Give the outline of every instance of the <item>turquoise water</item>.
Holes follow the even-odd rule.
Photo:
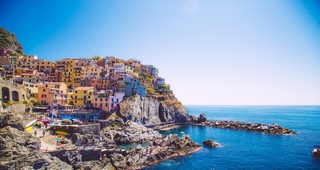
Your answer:
[[[180,135],[189,134],[193,140],[201,144],[203,140],[210,138],[220,143],[223,147],[215,148],[211,148],[205,147],[194,153],[181,157],[166,160],[159,164],[144,169],[147,169],[234,169],[320,169],[320,160],[313,158],[311,154],[312,145],[320,145],[320,106],[187,106],[189,114],[198,116],[201,113],[205,113],[209,120],[229,120],[269,124],[273,123],[281,125],[297,132],[296,136],[284,135],[273,135],[256,132],[251,132],[236,130],[214,128],[207,126],[203,127],[197,126],[184,126],[165,133],[176,133]]]

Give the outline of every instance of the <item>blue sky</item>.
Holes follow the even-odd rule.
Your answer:
[[[22,43],[25,53],[37,55],[41,58],[53,61],[64,58],[90,58],[95,55],[106,56],[110,55],[125,59],[135,58],[141,60],[143,64],[151,64],[159,68],[160,74],[170,85],[178,99],[184,104],[207,105],[275,105],[320,104],[320,2],[310,0],[306,1],[288,0],[183,0],[91,0],[80,0],[30,1],[1,0],[0,26],[16,34],[18,39]]]

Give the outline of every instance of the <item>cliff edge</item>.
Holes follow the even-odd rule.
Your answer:
[[[188,115],[187,109],[178,101],[172,93],[167,94],[163,95],[160,94],[152,96],[150,95],[146,97],[141,97],[137,95],[125,98],[121,103],[118,111],[118,115],[122,117],[125,121],[130,120],[135,122],[139,122],[146,125],[157,124],[163,122],[169,122],[182,123],[187,121]]]

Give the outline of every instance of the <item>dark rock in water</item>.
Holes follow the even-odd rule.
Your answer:
[[[218,147],[219,145],[219,144],[210,139],[206,140],[204,140],[203,143],[205,146],[214,147]]]
[[[156,140],[150,143],[150,145],[145,148],[136,148],[128,155],[125,158],[126,165],[132,167],[136,167],[148,166],[163,160],[169,157],[183,155],[194,151],[201,146],[191,140],[190,136],[186,135],[183,135],[180,139],[177,134],[174,135],[170,134],[165,138]]]
[[[206,114],[200,114],[198,118],[198,123],[206,122],[207,120],[207,119],[205,115]]]
[[[192,123],[197,123],[198,122],[198,118],[194,117],[196,116],[190,115],[189,117],[189,121]]]
[[[0,114],[0,128],[2,128],[8,126],[15,128],[21,131],[24,131],[24,127],[21,122],[21,119],[19,117],[12,114],[10,114],[4,115]]]

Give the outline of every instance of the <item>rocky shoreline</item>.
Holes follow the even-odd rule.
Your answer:
[[[204,114],[200,114],[198,118],[194,116],[189,116],[189,120],[191,121],[185,124],[194,125],[201,125],[213,127],[217,128],[221,128],[237,130],[242,130],[249,131],[266,133],[271,134],[286,135],[284,134],[292,135],[296,134],[296,132],[279,125],[275,124],[270,124],[252,123],[248,122],[232,121],[214,120],[216,121],[208,120]]]
[[[157,163],[169,158],[180,156],[194,152],[201,148],[201,145],[191,140],[190,135],[183,135],[180,139],[176,133],[164,137],[157,131],[144,125],[128,120],[124,123],[112,123],[100,130],[100,134],[87,134],[73,133],[66,137],[59,140],[55,151],[45,152],[40,149],[43,142],[42,138],[35,137],[30,133],[24,132],[24,128],[20,117],[11,113],[12,114],[0,114],[0,169],[46,169],[56,167],[59,169],[79,169],[83,170],[88,169],[140,169]],[[272,124],[269,125],[256,123],[248,123],[236,121],[209,121],[204,114],[200,114],[198,118],[194,116],[189,116],[187,122],[170,122],[166,123],[171,127],[171,124],[179,124],[205,126],[220,128],[261,132],[272,134],[295,134],[295,132],[278,125]],[[130,148],[129,150],[110,147],[110,143],[115,146],[121,144],[143,143],[147,142],[149,146],[143,147],[139,145],[134,148]],[[216,147],[220,145],[212,140],[205,140],[204,145],[212,147]]]
[[[128,121],[124,124],[111,125],[101,130],[100,135],[87,134],[83,135],[75,133],[65,138],[59,139],[59,149],[55,151],[45,152],[39,148],[42,143],[40,138],[34,136],[30,133],[24,132],[24,128],[19,117],[13,114],[0,114],[0,139],[1,143],[0,148],[0,169],[84,169],[138,169],[155,164],[165,159],[177,156],[180,156],[194,152],[202,146],[191,140],[190,136],[184,135],[180,138],[175,134],[171,134],[163,138],[158,132],[134,122]],[[106,149],[105,142],[114,142],[118,144],[138,142],[149,142],[148,146],[144,147],[139,145],[134,148],[129,150],[121,149]]]

